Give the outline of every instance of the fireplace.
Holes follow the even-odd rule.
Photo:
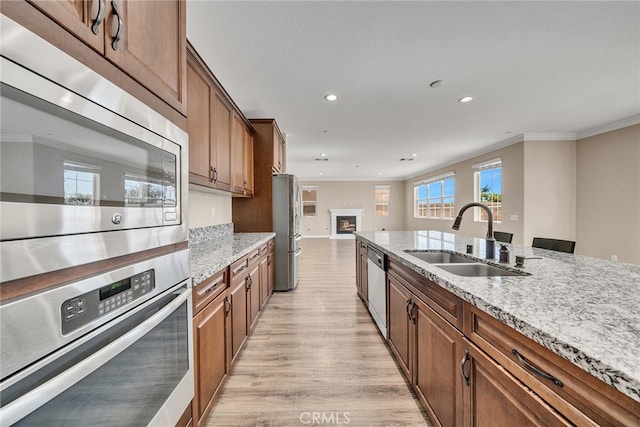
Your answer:
[[[356,231],[356,216],[337,216],[336,221],[336,231],[335,229],[336,234],[351,234]]]
[[[362,218],[364,214],[364,209],[329,209],[331,217],[330,239],[354,239],[355,237],[353,233],[362,230]]]

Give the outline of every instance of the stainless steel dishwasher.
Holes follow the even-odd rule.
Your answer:
[[[384,338],[387,339],[387,320],[386,297],[386,272],[387,268],[386,255],[382,252],[372,246],[368,246],[368,276],[368,287],[369,311],[374,319],[377,326]]]

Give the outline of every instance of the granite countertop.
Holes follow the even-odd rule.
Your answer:
[[[640,265],[616,263],[589,257],[509,244],[512,268],[517,255],[541,257],[543,259],[526,259],[524,270],[532,276],[464,277],[453,274],[405,253],[406,249],[448,250],[465,253],[467,244],[473,244],[473,257],[484,258],[484,240],[441,231],[386,231],[382,232],[361,232],[355,233],[384,252],[392,259],[410,268],[552,351],[639,402],[640,400]]]
[[[226,229],[223,233],[204,235],[201,234],[194,238],[194,232],[191,232],[189,245],[190,249],[191,272],[193,284],[195,286],[214,274],[270,240],[276,234],[271,232],[263,233],[233,233]]]

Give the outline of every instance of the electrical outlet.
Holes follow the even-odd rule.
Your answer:
[[[519,218],[518,215],[512,215],[514,214],[510,215],[510,220],[513,221],[518,221]]]
[[[611,255],[611,261],[616,262],[618,261],[618,259],[617,255]]]
[[[211,218],[215,218],[215,208],[211,208]]]

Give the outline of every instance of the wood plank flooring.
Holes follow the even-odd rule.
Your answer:
[[[258,322],[207,421],[207,426],[290,426],[313,425],[385,426],[432,426],[431,422],[404,378],[355,290],[355,240],[305,239],[301,241],[303,252],[300,257],[300,282],[298,288],[291,292],[274,294]]]

